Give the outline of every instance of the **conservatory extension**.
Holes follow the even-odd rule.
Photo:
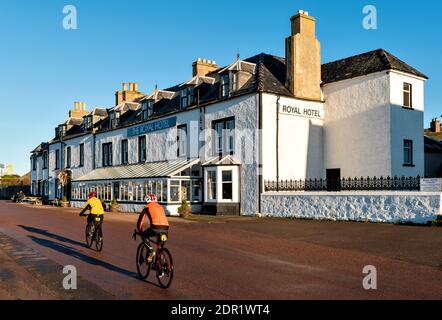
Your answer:
[[[169,214],[175,214],[177,209],[183,200],[190,202],[194,210],[200,210],[202,202],[202,191],[201,186],[202,176],[200,161],[196,160],[187,160],[167,161],[115,167],[105,167],[96,169],[89,173],[79,178],[72,181],[72,202],[74,206],[79,207],[87,198],[90,191],[96,191],[98,198],[108,202],[114,199],[118,202],[122,211],[129,212],[138,212],[142,207],[145,197],[149,194],[155,194],[159,203],[165,207]]]

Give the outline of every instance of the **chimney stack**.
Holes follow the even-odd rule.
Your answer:
[[[86,109],[86,103],[84,102],[75,101],[74,104],[74,109],[71,109],[69,112],[69,117],[72,118],[80,119],[88,113]]]
[[[310,16],[307,12],[300,10],[296,15],[291,18],[291,36],[286,39],[286,86],[296,98],[320,101],[322,99],[321,88],[321,67],[320,44],[315,35],[315,18]]]
[[[134,82],[125,83],[124,81],[122,88],[122,91],[118,91],[115,93],[116,99],[116,105],[118,105],[122,103],[123,102],[132,102],[136,101],[144,96],[144,93],[138,91],[138,83]]]
[[[438,118],[434,118],[433,120],[432,118],[431,127],[431,131],[435,133],[440,133],[441,131],[441,123],[439,119]]]
[[[210,73],[214,71],[219,69],[219,67],[216,63],[216,61],[198,58],[197,61],[193,62],[192,66],[193,70],[193,77],[198,76],[205,76]]]

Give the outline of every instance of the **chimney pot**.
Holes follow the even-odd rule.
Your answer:
[[[197,60],[192,64],[193,72],[193,77],[198,76],[206,76],[207,74],[216,70],[219,68],[214,60],[210,60],[203,58],[197,58]]]
[[[122,86],[123,91],[127,91],[127,83],[124,83],[123,81]]]
[[[134,83],[134,91],[138,91],[138,83]]]

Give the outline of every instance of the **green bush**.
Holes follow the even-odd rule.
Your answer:
[[[67,197],[65,196],[63,196],[61,200],[63,202],[68,202]]]
[[[191,214],[191,207],[186,200],[182,200],[181,205],[178,209],[178,212],[180,216],[185,218]]]
[[[116,199],[112,199],[110,203],[110,205],[115,206],[119,205],[118,204],[117,200]]]

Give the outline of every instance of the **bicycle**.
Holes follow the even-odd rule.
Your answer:
[[[86,244],[88,248],[91,248],[94,242],[95,242],[95,247],[97,251],[97,252],[101,252],[103,248],[103,233],[102,229],[101,224],[103,217],[98,215],[93,218],[94,219],[91,224],[89,221],[86,226],[86,232],[85,230],[86,240]],[[88,216],[86,215],[80,215],[83,216]]]
[[[156,271],[156,277],[159,283],[160,287],[165,289],[170,287],[173,279],[174,271],[173,260],[170,251],[164,247],[165,243],[168,239],[167,234],[163,233],[154,237],[148,238],[134,230],[133,238],[135,241],[138,234],[142,240],[138,247],[136,255],[136,262],[138,275],[141,280],[145,280],[149,275],[151,269]],[[157,237],[157,241],[153,240]],[[154,245],[156,245],[156,249],[154,249]]]

